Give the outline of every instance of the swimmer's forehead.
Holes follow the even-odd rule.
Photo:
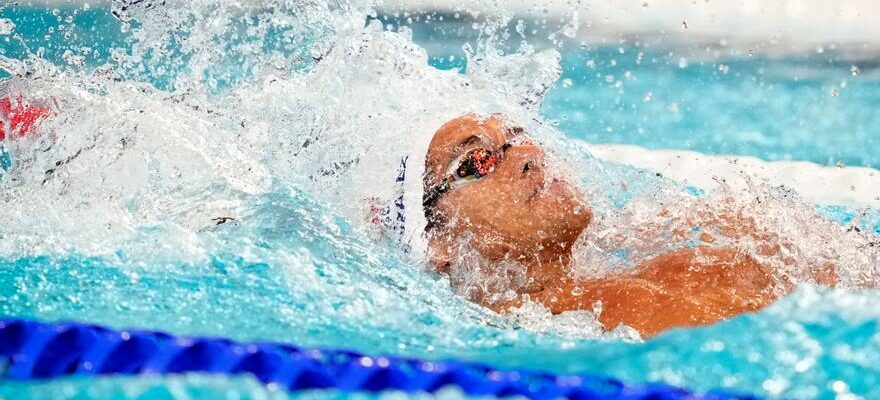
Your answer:
[[[430,144],[426,161],[429,173],[442,174],[450,160],[459,156],[462,151],[481,145],[497,149],[522,130],[509,128],[503,121],[494,116],[484,119],[468,116],[464,116],[450,121],[443,125],[435,134]]]

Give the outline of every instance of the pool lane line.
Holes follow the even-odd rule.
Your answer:
[[[375,357],[352,351],[302,348],[294,345],[274,343],[242,343],[223,338],[179,337],[167,333],[142,330],[117,330],[96,325],[72,322],[50,323],[19,319],[0,319],[0,380],[42,380],[65,376],[93,377],[107,375],[156,375],[190,373],[230,375],[250,374],[261,382],[295,392],[316,389],[335,389],[346,393],[396,391],[408,393],[434,393],[447,386],[456,386],[469,396],[522,396],[535,399],[565,398],[580,399],[701,399],[711,400],[732,399],[759,399],[755,396],[715,391],[702,394],[665,384],[628,384],[614,378],[588,374],[562,375],[530,370],[496,369],[481,363],[462,361],[431,361],[397,356]]]

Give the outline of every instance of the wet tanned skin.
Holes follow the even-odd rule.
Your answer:
[[[434,185],[446,175],[450,164],[471,148],[482,147],[498,151],[505,143],[509,144],[493,173],[442,194],[434,207],[444,222],[427,233],[433,260],[439,271],[443,271],[459,256],[457,252],[463,242],[489,260],[515,260],[526,266],[528,282],[517,291],[557,313],[572,310],[593,310],[597,302],[601,302],[600,322],[609,330],[621,324],[630,325],[647,338],[670,328],[708,324],[746,312],[760,310],[776,299],[775,282],[768,269],[736,249],[704,246],[676,251],[642,262],[633,273],[612,275],[592,280],[576,280],[569,275],[572,244],[590,223],[592,212],[574,187],[563,181],[545,181],[544,151],[535,144],[518,138],[517,130],[509,127],[498,117],[479,119],[473,116],[464,116],[446,123],[435,133],[426,158],[426,184]],[[474,300],[499,312],[521,304],[521,295],[511,302],[491,303],[478,293]]]

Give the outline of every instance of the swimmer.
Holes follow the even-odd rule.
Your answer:
[[[499,297],[487,289],[468,294],[471,299],[500,313],[522,305],[526,298],[543,305],[556,314],[571,310],[594,311],[601,302],[598,320],[610,331],[623,323],[648,338],[672,327],[708,324],[743,313],[762,309],[793,287],[775,279],[768,268],[737,248],[712,246],[707,238],[701,246],[679,250],[641,261],[632,272],[609,275],[594,279],[579,279],[571,276],[572,246],[592,222],[592,211],[577,189],[564,180],[548,178],[544,170],[544,151],[518,128],[509,126],[499,116],[482,119],[467,115],[446,123],[435,133],[426,156],[423,204],[430,257],[438,272],[449,273],[454,284],[462,284],[453,272],[453,265],[473,251],[484,259],[497,264],[514,262],[526,269],[524,282],[503,289],[513,291],[512,296]],[[0,125],[0,143],[38,135],[39,123],[53,114],[51,109],[36,102],[26,103],[20,99],[0,98],[0,113],[6,122]],[[817,282],[833,285],[837,282],[835,268],[827,266],[813,273]],[[734,220],[725,225],[749,229],[747,221]],[[235,219],[221,215],[212,221],[219,225]]]
[[[525,298],[543,305],[554,314],[572,310],[594,311],[600,303],[599,321],[609,331],[624,323],[647,338],[670,328],[704,325],[763,308],[794,287],[774,279],[771,270],[737,248],[712,245],[712,238],[704,237],[700,245],[671,252],[639,262],[632,272],[611,274],[595,279],[578,279],[571,276],[572,246],[591,223],[592,211],[576,188],[564,180],[548,178],[544,168],[545,154],[541,147],[527,138],[520,128],[511,127],[498,116],[481,119],[470,115],[448,121],[433,136],[425,159],[424,194],[423,206],[427,224],[425,234],[429,244],[429,259],[438,272],[449,274],[454,285],[462,285],[452,266],[475,253],[491,264],[516,263],[525,269],[525,279],[503,290],[514,290],[511,296],[499,296],[484,285],[468,293],[471,299],[500,313],[522,305]],[[838,277],[833,266],[823,266],[811,272],[816,282],[834,286]],[[748,229],[748,221],[700,221],[703,224],[721,223],[725,229]]]

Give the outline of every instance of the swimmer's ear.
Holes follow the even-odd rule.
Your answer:
[[[434,272],[441,274],[447,274],[450,272],[452,256],[449,247],[443,241],[436,238],[429,239],[429,247],[428,254],[429,266],[432,270]]]
[[[435,252],[430,259],[432,268],[434,272],[441,274],[447,274],[450,272],[451,264],[451,258],[446,250],[439,253]],[[442,246],[445,250],[447,246]]]

